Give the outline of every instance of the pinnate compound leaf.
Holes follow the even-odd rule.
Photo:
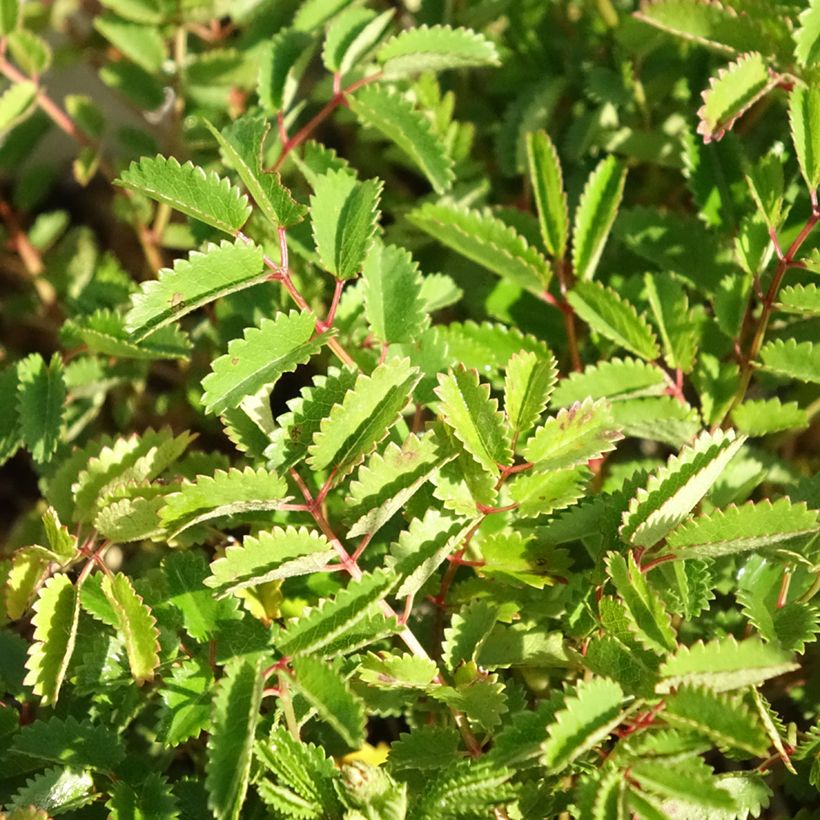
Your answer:
[[[35,628],[32,642],[29,647],[26,667],[28,671],[24,683],[31,686],[43,705],[52,705],[57,702],[67,669],[75,647],[80,605],[78,592],[67,575],[59,574],[47,580],[40,590],[34,609],[33,624]]]
[[[329,725],[350,748],[358,749],[364,741],[365,717],[364,703],[350,689],[347,683],[335,666],[313,656],[296,657],[292,662],[293,686],[316,711],[319,720]]]
[[[699,118],[698,133],[702,135],[706,143],[721,139],[732,127],[737,119],[772,88],[778,78],[771,76],[765,61],[760,53],[753,52],[741,56],[725,68],[719,70],[717,75],[710,80],[709,88],[702,93],[704,103],[698,112]]]
[[[615,444],[623,437],[612,419],[610,403],[606,400],[586,399],[560,411],[535,431],[523,450],[523,457],[535,465],[535,470],[542,472],[563,469],[585,463],[615,449]]]
[[[239,820],[249,781],[256,730],[260,715],[263,683],[261,663],[248,660],[237,660],[228,665],[225,676],[219,681],[213,704],[212,720],[209,733],[205,783],[208,793],[208,804],[216,820]]]
[[[522,350],[512,356],[507,364],[505,378],[505,413],[515,438],[527,431],[534,425],[545,409],[555,386],[557,378],[557,369],[555,360],[552,354],[546,361],[530,351]]]
[[[275,639],[276,648],[285,655],[301,655],[320,652],[325,647],[336,642],[371,613],[371,606],[386,595],[398,580],[395,574],[379,570],[349,583],[347,587],[338,592],[334,598],[324,600],[315,608],[304,612],[296,619],[288,623]]]
[[[343,76],[372,49],[382,37],[396,12],[391,8],[378,15],[369,9],[353,6],[339,14],[328,29],[322,51],[322,60],[329,72],[338,72]]]
[[[731,418],[733,423],[737,430],[751,437],[762,436],[786,430],[797,430],[806,428],[809,422],[807,411],[794,402],[783,403],[776,398],[766,400],[752,400],[746,401],[739,405],[732,411]]]
[[[275,473],[260,468],[256,470],[247,466],[243,471],[235,468],[228,471],[218,470],[212,475],[199,475],[194,482],[185,482],[180,490],[167,496],[165,505],[160,512],[161,519],[173,538],[194,525],[220,517],[234,515],[241,513],[274,510],[284,500],[287,489],[287,483]]]
[[[646,362],[629,358],[621,359],[616,358],[589,366],[581,373],[574,372],[559,382],[552,397],[552,405],[565,407],[588,398],[596,399],[607,398],[612,402],[647,397],[663,396],[668,384],[662,370]]]
[[[268,276],[263,266],[263,252],[260,247],[237,240],[234,244],[224,241],[219,245],[209,244],[204,251],[192,251],[187,259],[176,260],[172,269],[164,268],[160,270],[157,279],[142,283],[140,290],[131,297],[131,306],[126,316],[125,325],[138,341],[164,326],[216,299],[262,282]]]
[[[263,318],[257,327],[246,328],[241,339],[234,339],[229,342],[227,353],[212,362],[211,371],[202,381],[204,392],[202,399],[207,413],[219,414],[237,407],[248,397],[267,387],[272,388],[283,374],[294,371],[300,364],[305,364],[320,348],[327,337],[326,333],[314,336],[315,318],[312,313],[292,310],[288,313],[278,313],[274,319]]]
[[[310,204],[313,235],[317,252],[323,268],[338,279],[350,279],[358,276],[376,234],[379,217],[379,201],[382,189],[381,181],[371,179],[361,183],[350,173],[344,170],[329,172],[316,178]]]
[[[581,755],[597,746],[621,722],[624,693],[618,684],[603,677],[589,681],[581,681],[572,694],[566,698],[563,709],[559,711],[548,728],[548,735],[543,747],[543,763],[552,772],[559,772]]]
[[[439,384],[435,391],[440,401],[439,411],[442,418],[453,430],[464,446],[486,470],[495,475],[499,475],[499,466],[508,465],[512,459],[511,443],[503,414],[498,409],[498,401],[490,396],[490,385],[479,381],[478,372],[460,366],[445,374],[439,374]]]
[[[66,393],[62,360],[59,354],[54,353],[48,365],[40,354],[31,354],[17,364],[18,381],[17,403],[22,441],[37,462],[48,463],[59,445]]]
[[[102,589],[116,618],[116,627],[124,642],[132,675],[138,685],[152,681],[159,662],[159,634],[154,616],[148,606],[136,592],[129,578],[120,572],[112,576],[106,575],[102,581]]]
[[[555,146],[546,131],[538,131],[527,135],[526,139],[530,176],[538,212],[541,234],[548,252],[556,259],[562,260],[566,251],[569,228],[569,216],[566,194],[564,190],[561,166]]]
[[[773,502],[766,500],[714,511],[689,520],[668,534],[661,554],[672,553],[679,559],[694,558],[709,558],[771,547],[790,539],[820,531],[820,512],[808,508],[804,502],[793,503],[786,497]]]
[[[808,6],[799,14],[799,28],[794,32],[795,48],[795,57],[801,66],[807,67],[820,61],[820,4],[815,0],[809,0]]]
[[[271,127],[264,117],[245,116],[236,120],[220,132],[206,119],[205,124],[219,144],[222,155],[228,165],[235,169],[253,200],[267,219],[278,228],[287,228],[301,221],[307,208],[294,200],[290,192],[281,182],[279,172],[266,172],[262,166],[262,154],[266,137]]]
[[[685,447],[680,454],[671,456],[667,463],[653,474],[645,488],[640,490],[632,500],[622,519],[621,535],[627,542],[636,546],[651,547],[663,538],[687,517],[696,504],[701,500],[745,442],[745,436],[736,436],[732,430],[714,433],[704,432],[692,444]]]
[[[386,42],[376,54],[385,76],[394,77],[426,71],[434,71],[499,64],[499,57],[494,44],[484,36],[468,29],[440,25],[431,27],[424,25],[401,32]]]
[[[262,531],[256,536],[245,536],[242,546],[230,545],[226,548],[224,556],[211,563],[211,575],[204,581],[205,585],[223,595],[271,581],[320,571],[337,554],[325,537],[317,532],[302,528],[288,527],[284,529],[277,527],[270,531]]]
[[[309,464],[315,470],[335,469],[337,479],[346,475],[384,438],[406,404],[419,377],[415,368],[411,367],[408,359],[393,359],[376,367],[371,376],[360,374],[353,387],[346,392],[342,401],[334,406],[322,421],[309,449]]]
[[[587,180],[574,216],[572,261],[574,273],[577,278],[584,281],[592,280],[619,208],[626,179],[626,170],[614,157],[610,156],[599,163]]]
[[[632,304],[624,299],[614,290],[596,281],[578,281],[566,297],[578,316],[594,330],[618,345],[649,361],[658,358],[659,350],[655,335],[645,318],[640,315]]]
[[[132,162],[129,168],[122,173],[116,183],[169,206],[191,217],[233,235],[244,225],[251,213],[251,208],[246,197],[226,179],[207,172],[190,162],[181,165],[175,158],[158,155],[154,158],[144,157],[138,162]]]
[[[384,245],[377,241],[371,248],[365,260],[362,272],[363,279],[365,315],[375,338],[386,344],[411,342],[418,338],[427,325],[427,306],[422,296],[423,280],[417,264],[407,250],[394,245]]]
[[[718,746],[740,749],[752,756],[765,757],[769,744],[769,740],[760,723],[759,717],[737,697],[703,688],[684,685],[665,701],[664,720],[670,724],[695,731],[707,737]]]
[[[820,316],[820,287],[813,283],[809,285],[792,285],[782,288],[778,293],[777,309],[784,312],[799,314],[807,316]]]
[[[752,686],[797,668],[790,654],[771,644],[765,644],[756,636],[739,642],[730,635],[704,643],[699,642],[690,647],[682,646],[662,664],[660,672],[662,679],[657,686],[658,693],[669,693],[684,684],[704,686],[716,692],[730,691]]]
[[[649,584],[646,576],[635,562],[634,555],[630,552],[627,558],[612,552],[607,559],[608,572],[636,628],[635,635],[642,644],[651,650],[662,655],[675,649],[677,645],[676,637],[669,615],[665,610],[661,601]]]
[[[802,174],[810,190],[816,190],[820,182],[820,148],[817,144],[817,135],[820,130],[820,88],[815,81],[807,88],[796,84],[789,95],[789,118],[793,142]]]
[[[806,382],[820,383],[820,345],[812,342],[803,342],[799,343],[793,339],[784,340],[779,339],[767,343],[762,347],[759,357],[763,368],[776,374]]]
[[[453,162],[445,145],[435,133],[431,123],[425,115],[419,111],[403,96],[378,85],[370,85],[360,90],[349,98],[349,106],[362,123],[376,129],[400,148],[426,176],[436,193],[443,194],[450,188],[454,179]]]
[[[551,276],[551,269],[547,260],[514,229],[489,213],[445,204],[426,203],[408,214],[408,219],[419,228],[432,236],[440,242],[478,264],[536,294],[542,293],[548,287]]]

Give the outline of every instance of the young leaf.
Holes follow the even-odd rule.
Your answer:
[[[441,403],[439,412],[444,421],[454,430],[455,434],[465,447],[487,471],[497,476],[500,466],[511,464],[512,454],[508,432],[503,415],[498,411],[498,401],[490,396],[490,386],[479,381],[478,372],[460,366],[446,375],[439,374],[439,385],[435,391]]]
[[[546,131],[539,131],[528,134],[526,139],[530,178],[532,185],[539,217],[541,234],[548,252],[557,260],[563,260],[566,250],[569,227],[569,219],[567,199],[563,186],[563,180],[560,162],[555,147]]]
[[[260,65],[258,89],[260,102],[271,113],[289,110],[298,88],[299,81],[313,55],[315,42],[313,37],[306,32],[290,28],[283,28],[272,38],[268,47],[264,51],[260,60]]]
[[[319,533],[303,528],[288,527],[284,529],[277,527],[270,531],[264,531],[255,536],[245,536],[241,547],[237,545],[228,546],[223,557],[219,558],[211,564],[211,576],[205,579],[204,584],[213,589],[220,595],[224,595],[279,579],[317,572],[336,556],[336,552],[324,536]]]
[[[182,166],[175,158],[158,155],[154,158],[144,157],[138,162],[132,162],[115,183],[135,191],[227,233],[234,234],[244,225],[251,213],[251,208],[246,197],[226,179],[212,172],[208,173],[189,161]]]
[[[665,466],[655,472],[644,489],[640,490],[632,500],[624,515],[620,532],[623,539],[635,546],[651,547],[663,538],[687,517],[690,512],[709,490],[731,460],[744,444],[745,436],[737,436],[731,431],[712,434],[705,432],[692,444],[684,448],[679,455],[672,455]]]
[[[6,613],[11,620],[17,620],[24,615],[30,604],[49,564],[54,558],[50,551],[39,546],[35,545],[15,550],[11,560],[11,565],[7,572],[3,592]]]
[[[237,660],[228,665],[225,675],[219,682],[213,704],[213,714],[208,743],[208,754],[206,766],[206,786],[208,793],[208,804],[216,820],[236,820],[240,817],[248,786],[256,728],[259,720],[263,683],[261,664],[247,660]]]
[[[801,172],[810,190],[815,191],[820,183],[820,151],[816,143],[816,136],[820,127],[820,90],[815,82],[807,88],[796,84],[789,95],[789,118],[792,136]]]
[[[779,375],[807,382],[820,383],[820,344],[815,344],[811,342],[803,342],[799,343],[793,339],[784,340],[779,339],[766,343],[760,351],[760,358],[763,368]]]
[[[65,574],[58,574],[47,580],[40,590],[34,609],[33,623],[34,629],[33,641],[30,645],[26,665],[27,673],[24,683],[32,688],[44,705],[52,705],[57,702],[75,645],[79,613],[79,598],[76,588]]]
[[[820,531],[820,512],[808,508],[804,502],[793,504],[787,497],[773,502],[766,500],[712,512],[687,521],[668,534],[662,554],[670,553],[681,559],[692,558],[709,558],[767,548],[800,536],[807,535]]]
[[[494,44],[482,35],[468,29],[439,26],[428,27],[424,25],[401,32],[389,40],[378,50],[377,59],[386,77],[396,77],[421,72],[499,64],[499,57]]]
[[[339,279],[349,279],[358,276],[376,233],[379,217],[379,201],[383,184],[377,180],[370,180],[360,183],[347,171],[331,171],[316,178],[310,204],[313,236],[318,254],[324,269]]]
[[[408,214],[407,218],[415,225],[445,245],[495,273],[536,294],[540,294],[548,287],[552,273],[547,260],[518,233],[507,224],[487,213],[444,204],[427,203]]]
[[[293,687],[316,711],[318,718],[329,725],[350,748],[358,749],[364,741],[365,715],[363,702],[354,694],[335,666],[313,656],[302,656],[294,659],[292,663]]]
[[[796,403],[792,402],[782,403],[777,397],[767,400],[753,400],[745,401],[733,409],[731,416],[732,422],[738,431],[751,437],[762,436],[786,430],[797,430],[806,428],[809,423],[807,412]]]
[[[592,329],[621,346],[641,357],[651,361],[658,357],[659,351],[655,335],[646,320],[639,315],[635,307],[624,299],[614,290],[596,281],[579,281],[567,295],[567,299],[579,317],[590,325]]]
[[[48,463],[59,445],[66,393],[61,355],[55,353],[48,364],[39,354],[31,354],[17,364],[18,379],[17,402],[20,424],[20,431],[23,442],[37,462]]]
[[[312,355],[318,351],[327,337],[326,333],[314,336],[316,318],[309,312],[290,311],[289,313],[278,313],[274,319],[263,318],[258,327],[246,328],[242,338],[229,341],[227,353],[212,362],[211,371],[202,381],[203,392],[202,401],[208,413],[219,414],[239,406],[247,397],[255,394],[263,388],[271,389],[284,373],[293,372],[301,364],[307,363]]]
[[[315,470],[334,469],[337,480],[348,474],[387,434],[406,404],[419,377],[407,359],[393,359],[377,367],[370,376],[360,374],[354,386],[321,422],[319,431],[313,436],[313,443],[309,448],[309,464]]]
[[[543,412],[554,389],[557,377],[557,370],[554,356],[545,361],[530,351],[520,351],[512,356],[507,364],[505,378],[505,412],[515,440],[534,425]]]
[[[208,244],[204,252],[192,251],[188,258],[176,260],[173,269],[165,268],[159,271],[157,280],[143,283],[139,291],[131,297],[131,306],[126,316],[125,327],[140,341],[156,330],[216,299],[260,283],[268,277],[263,265],[263,252],[260,247],[237,240],[234,244],[223,241],[220,245]]]
[[[614,157],[610,156],[601,161],[589,177],[580,198],[574,217],[572,262],[575,276],[582,281],[592,280],[619,208],[626,179],[626,170]]]
[[[731,691],[758,684],[796,668],[797,664],[792,662],[790,654],[770,644],[765,644],[758,638],[751,638],[738,642],[730,635],[707,643],[699,642],[690,647],[682,646],[664,662],[661,668],[662,679],[657,688],[658,693],[669,693],[683,684],[706,687],[716,692]]]
[[[807,6],[798,16],[800,27],[794,32],[795,48],[795,56],[800,66],[807,67],[820,61],[820,4],[815,0],[810,0]]]
[[[418,111],[400,94],[389,91],[382,86],[372,85],[364,88],[349,98],[349,105],[362,123],[376,129],[400,148],[426,176],[436,193],[443,194],[450,188],[454,179],[453,162],[444,143],[436,135],[430,122],[424,113]]]
[[[555,715],[554,721],[548,727],[548,736],[543,746],[543,764],[552,772],[558,773],[578,757],[598,745],[622,720],[623,691],[616,682],[602,678],[589,681],[582,681],[576,687],[572,695],[566,698],[564,708]]]
[[[374,335],[379,341],[389,344],[415,341],[427,325],[427,306],[422,296],[422,279],[418,266],[408,251],[394,245],[384,245],[377,241],[371,248],[365,260],[362,271],[363,279],[365,314]]]
[[[102,581],[102,589],[111,607],[115,617],[117,630],[124,640],[132,675],[138,685],[152,681],[159,662],[159,651],[158,632],[155,619],[150,609],[136,592],[129,578],[120,572],[112,576],[106,575]]]
[[[394,9],[389,9],[378,15],[371,10],[358,7],[352,7],[342,12],[333,22],[328,29],[322,52],[322,60],[328,71],[345,75],[377,44],[384,34],[395,13]]]
[[[701,94],[704,102],[698,113],[699,118],[698,133],[702,135],[705,143],[721,139],[732,127],[737,119],[765,94],[777,81],[777,76],[772,77],[763,57],[758,53],[749,53],[743,55],[723,69],[719,70],[717,75],[710,80],[709,88]]]
[[[615,443],[623,437],[611,418],[611,407],[608,401],[588,399],[581,403],[575,403],[568,408],[560,410],[556,416],[550,418],[535,431],[523,450],[523,457],[535,465],[535,470],[541,472],[563,469],[585,463],[615,449]]]
[[[245,116],[236,120],[220,133],[208,120],[203,121],[218,142],[222,154],[228,164],[235,169],[253,200],[267,219],[278,228],[288,228],[302,220],[307,208],[294,200],[289,190],[282,185],[278,172],[267,172],[262,166],[262,155],[265,140],[271,126],[264,117]]]

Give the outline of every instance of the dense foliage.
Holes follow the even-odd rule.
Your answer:
[[[492,0],[122,0],[0,3],[0,213],[3,222],[0,429],[3,547],[0,553],[0,810],[10,820],[51,817],[176,818],[695,818],[810,817],[820,807],[819,486],[820,329],[820,1],[760,0]]]

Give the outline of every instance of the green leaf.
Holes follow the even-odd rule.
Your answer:
[[[548,261],[514,229],[489,213],[472,210],[451,205],[427,203],[407,214],[407,218],[415,225],[445,245],[478,264],[530,291],[540,295],[549,285],[552,273]]]
[[[391,8],[378,15],[371,10],[358,7],[353,7],[344,11],[336,18],[328,29],[322,52],[322,60],[328,71],[345,75],[371,51],[383,36],[395,13]]]
[[[407,359],[393,359],[376,367],[371,376],[360,374],[353,387],[346,392],[342,401],[334,406],[322,421],[309,449],[309,464],[315,470],[334,469],[337,480],[348,474],[387,434],[398,418],[419,378]]]
[[[662,369],[645,362],[629,358],[621,359],[615,358],[585,368],[581,373],[571,372],[568,377],[559,381],[552,398],[553,405],[565,407],[588,398],[596,399],[607,398],[612,402],[651,396],[663,396],[668,384]]]
[[[48,579],[41,588],[34,606],[33,624],[35,628],[32,642],[29,647],[26,667],[28,671],[24,683],[32,687],[35,694],[39,696],[44,707],[56,703],[75,647],[79,613],[79,596],[70,579],[63,573]]]
[[[763,368],[776,374],[806,382],[820,383],[820,345],[809,342],[799,343],[793,339],[784,340],[779,339],[765,344],[759,353]]]
[[[52,50],[46,41],[29,30],[21,29],[11,33],[7,40],[8,49],[13,59],[23,70],[28,75],[35,78],[48,70],[52,61]]]
[[[742,55],[738,59],[719,71],[716,76],[710,79],[709,88],[702,93],[704,102],[698,113],[699,118],[698,131],[706,143],[721,139],[732,127],[737,119],[770,90],[778,79],[771,76],[765,61],[761,54],[755,52]]]
[[[396,77],[426,71],[438,71],[456,68],[474,67],[499,64],[500,60],[494,44],[482,35],[469,29],[438,25],[431,27],[423,25],[404,31],[387,41],[378,51],[377,58],[386,77]]]
[[[796,84],[789,95],[789,119],[792,137],[801,172],[810,190],[816,190],[820,182],[820,150],[816,143],[816,136],[820,127],[820,89],[815,82],[807,88]]]
[[[755,685],[794,669],[799,665],[792,662],[790,654],[770,644],[765,644],[758,638],[749,638],[739,642],[730,635],[704,643],[699,642],[690,647],[682,646],[664,662],[661,668],[662,679],[657,688],[658,693],[668,693],[683,685],[704,686],[716,692],[730,691]]]
[[[784,210],[784,183],[783,162],[781,157],[774,154],[768,154],[755,164],[749,166],[745,176],[750,192],[761,215],[771,231],[778,231],[787,214]]]
[[[349,279],[358,276],[376,234],[379,218],[379,202],[383,184],[378,180],[370,180],[360,183],[349,172],[341,170],[329,172],[316,178],[310,204],[313,237],[322,267],[338,279]]]
[[[820,316],[820,289],[815,283],[807,285],[802,284],[786,286],[779,291],[776,307],[780,311],[808,316]]]
[[[95,799],[93,777],[89,772],[65,767],[52,767],[44,770],[26,781],[26,785],[18,790],[8,806],[11,814],[5,815],[9,820],[41,820],[64,813],[76,811]],[[34,814],[35,809],[45,814]]]
[[[447,765],[440,768],[424,781],[424,789],[419,800],[414,806],[415,812],[413,816],[450,818],[463,815],[466,807],[476,816],[491,816],[492,807],[510,803],[514,798],[515,790],[508,782],[513,776],[512,770],[485,760],[450,760]]]
[[[164,746],[171,748],[179,745],[192,737],[196,737],[209,726],[214,681],[212,671],[206,662],[198,660],[186,660],[172,668],[169,675],[164,675],[163,686],[158,690],[162,702],[157,730],[158,739]]]
[[[212,720],[209,734],[205,784],[208,792],[208,805],[217,820],[237,820],[241,815],[249,780],[256,729],[260,717],[263,683],[261,663],[238,659],[227,666],[225,676],[219,681],[213,704]]]
[[[365,715],[364,704],[350,689],[347,683],[334,666],[318,658],[311,656],[302,656],[294,659],[292,663],[293,676],[292,681],[294,689],[315,709],[319,720],[329,725],[350,748],[357,749],[364,743]]]
[[[525,518],[548,514],[571,505],[583,497],[591,473],[586,466],[582,466],[550,471],[525,473],[516,477],[509,485],[509,492],[511,500],[518,505],[518,513]]]
[[[792,503],[787,497],[772,502],[768,500],[736,506],[702,515],[685,522],[668,534],[662,554],[670,553],[681,559],[694,558],[709,558],[767,548],[800,536],[807,535],[820,531],[820,512],[808,509],[805,503]]]
[[[562,260],[565,254],[569,229],[569,216],[566,194],[564,190],[561,166],[555,146],[545,130],[527,134],[526,140],[530,179],[535,197],[542,237],[547,250],[556,260]]]
[[[608,572],[636,628],[635,635],[642,644],[651,650],[663,655],[674,650],[677,645],[676,636],[669,617],[655,591],[650,588],[647,578],[635,561],[634,554],[630,552],[627,558],[615,553],[610,553],[606,559]]]
[[[246,536],[241,546],[232,544],[226,548],[224,556],[211,563],[211,574],[204,582],[206,586],[216,590],[220,596],[275,580],[318,572],[337,555],[327,538],[319,533],[303,528],[288,527],[284,529],[276,527],[269,531],[264,531],[255,536]]]
[[[94,525],[98,532],[115,543],[125,543],[149,539],[156,540],[163,532],[159,512],[164,504],[162,493],[145,497],[124,498],[107,504],[101,508],[94,518]]]
[[[221,153],[227,164],[235,169],[251,197],[265,217],[278,228],[288,228],[302,220],[307,208],[294,200],[289,190],[283,186],[278,172],[270,172],[263,169],[262,158],[265,140],[271,127],[265,117],[244,116],[234,121],[220,133],[207,119],[203,121],[219,144]]]
[[[594,330],[620,346],[649,361],[656,359],[659,353],[656,337],[645,318],[639,314],[634,306],[619,295],[615,290],[596,281],[579,281],[567,295],[567,299],[579,317]]]
[[[667,463],[653,474],[645,488],[638,491],[623,516],[620,532],[622,538],[632,545],[650,547],[657,543],[686,518],[719,477],[727,465],[744,444],[745,436],[735,436],[734,431],[712,433],[704,432],[692,444],[685,447],[680,454],[671,456]]]
[[[0,35],[4,36],[13,32],[17,27],[20,15],[20,0],[0,0]]]
[[[363,124],[374,128],[398,146],[426,176],[436,193],[442,194],[449,190],[454,180],[453,163],[446,146],[436,134],[430,121],[424,113],[417,110],[404,96],[377,85],[371,85],[363,88],[349,98],[349,106]]]
[[[693,807],[710,810],[715,809],[733,810],[734,802],[731,795],[720,788],[710,768],[699,758],[691,758],[684,761],[676,761],[675,766],[663,760],[641,760],[629,768],[643,789],[655,793],[664,798],[680,801],[681,807],[688,818]]]
[[[126,327],[139,341],[159,328],[169,324],[216,299],[265,281],[268,272],[263,268],[263,252],[260,247],[237,240],[234,244],[223,241],[220,245],[208,244],[204,252],[192,251],[188,258],[175,260],[173,269],[164,268],[159,271],[157,280],[142,283],[140,290],[131,297],[131,306],[125,318]]]
[[[820,4],[815,0],[810,0],[807,7],[798,15],[799,27],[794,33],[795,47],[795,56],[799,64],[804,67],[810,66],[820,61]]]
[[[573,693],[565,699],[564,708],[555,715],[554,721],[548,727],[548,736],[543,746],[543,764],[552,772],[558,773],[581,755],[597,746],[622,721],[624,694],[619,684],[604,678],[578,682]]]
[[[78,541],[76,536],[71,534],[66,526],[62,525],[56,510],[52,507],[48,507],[41,517],[42,522],[49,548],[62,564],[66,564],[78,554]]]
[[[731,418],[733,423],[737,430],[751,437],[762,436],[786,430],[798,430],[808,427],[809,421],[807,411],[794,402],[782,403],[777,397],[767,400],[752,400],[746,401],[739,405],[732,411]]]
[[[164,777],[155,771],[135,786],[121,781],[112,788],[111,798],[106,805],[112,810],[112,817],[119,819],[124,818],[131,820],[176,820],[179,816],[176,798]]]
[[[183,483],[179,491],[166,496],[166,503],[160,512],[163,523],[171,533],[171,540],[192,526],[217,518],[248,512],[266,511],[275,509],[284,501],[287,490],[286,482],[275,473],[260,468],[255,470],[248,466],[244,469],[216,470],[213,475],[198,475],[195,481]]]
[[[6,613],[11,620],[17,620],[24,615],[30,604],[49,564],[54,558],[50,551],[39,546],[35,545],[15,550],[11,560],[11,565],[6,574],[3,592]]]
[[[615,443],[623,437],[612,419],[610,403],[606,400],[587,400],[560,410],[556,416],[550,418],[533,433],[523,450],[523,457],[535,465],[535,470],[541,472],[563,469],[585,463],[615,449]]]
[[[418,656],[407,653],[401,655],[381,653],[377,655],[371,652],[365,656],[357,671],[358,676],[367,683],[374,686],[425,689],[431,684],[438,674],[436,663],[432,659]]]
[[[106,773],[113,772],[125,756],[121,741],[111,729],[93,723],[89,718],[81,722],[70,716],[64,719],[53,715],[46,718],[42,718],[22,728],[14,739],[13,750],[37,760],[62,764],[77,769],[90,769]]]
[[[154,158],[144,157],[138,162],[133,162],[114,183],[135,191],[229,234],[234,234],[244,225],[251,213],[251,208],[246,197],[226,179],[212,172],[208,173],[189,161],[182,166],[175,158],[158,155]]]
[[[483,600],[477,600],[469,604],[453,615],[450,625],[444,631],[444,640],[442,646],[442,660],[448,669],[455,671],[460,664],[475,661],[497,620],[499,613],[497,607]]]
[[[132,675],[138,685],[152,681],[159,662],[159,632],[156,626],[156,621],[150,609],[141,596],[137,594],[129,578],[121,573],[117,573],[113,576],[107,575],[102,579],[102,589],[113,611],[116,621],[116,627],[125,644]]]
[[[318,351],[327,337],[326,333],[315,336],[315,317],[309,312],[290,311],[289,313],[277,313],[274,319],[263,318],[257,327],[246,328],[242,338],[229,341],[227,353],[212,362],[211,371],[202,381],[203,393],[202,401],[208,413],[219,414],[239,406],[247,397],[255,394],[263,388],[271,389],[283,374],[294,371],[301,364],[307,363],[312,355]]]
[[[4,464],[8,459],[12,458],[23,443],[16,401],[7,401],[0,403],[0,465]],[[16,364],[0,370],[0,394],[7,396],[16,396],[18,389],[18,372]]]
[[[512,460],[511,443],[503,414],[498,409],[498,401],[490,396],[490,385],[480,382],[477,371],[460,366],[446,374],[439,374],[439,384],[435,391],[440,401],[439,413],[465,447],[486,470],[494,475],[499,475],[499,467],[509,465]]]
[[[365,315],[375,338],[385,344],[414,342],[428,325],[427,313],[429,309],[422,296],[422,278],[417,264],[408,251],[394,245],[386,245],[376,242],[371,248],[365,260],[362,272]]]
[[[23,442],[37,462],[48,463],[59,445],[66,393],[61,356],[55,352],[48,365],[40,354],[31,354],[17,364],[18,379],[17,402],[20,424],[20,431]]]
[[[300,31],[293,28],[282,28],[271,40],[268,48],[264,50],[260,61],[259,84],[258,88],[260,101],[267,110],[273,113],[290,108],[298,88],[299,81],[314,53],[314,38],[304,31]]]
[[[647,296],[664,350],[664,359],[668,367],[681,370],[685,373],[691,372],[694,367],[698,344],[698,328],[690,312],[688,298],[682,286],[670,276],[645,274],[644,281]]]
[[[0,135],[3,135],[33,112],[38,90],[36,83],[26,80],[9,86],[0,96]]]
[[[550,355],[548,360],[541,359],[534,352],[522,350],[512,356],[507,364],[505,378],[505,412],[515,440],[534,425],[545,409],[555,386],[557,378],[557,369],[554,356]]]
[[[626,178],[626,170],[614,157],[610,156],[601,161],[589,177],[583,191],[574,215],[572,263],[575,276],[582,281],[591,280],[594,275],[620,205]]]
[[[123,19],[113,14],[105,13],[101,15],[95,15],[93,20],[94,28],[120,52],[146,71],[153,74],[159,72],[166,58],[165,41],[158,28],[151,25],[144,25]]]
[[[363,576],[358,580],[352,581],[333,598],[324,600],[315,608],[304,612],[295,620],[288,623],[275,639],[276,648],[285,655],[302,655],[318,652],[344,635],[370,614],[372,605],[384,597],[397,581],[396,575],[380,570]]]

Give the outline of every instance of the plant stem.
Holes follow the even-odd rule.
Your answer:
[[[299,728],[291,697],[290,695],[288,677],[283,671],[278,674],[279,688],[279,699],[282,706],[286,724],[289,732],[296,741],[300,741]]]

